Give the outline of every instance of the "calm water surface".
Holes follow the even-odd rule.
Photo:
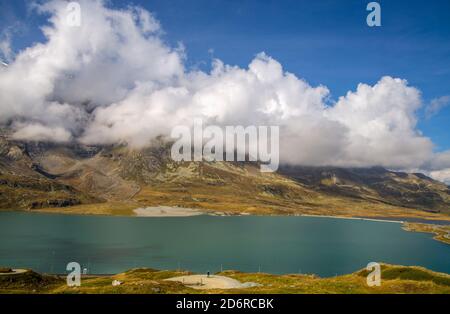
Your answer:
[[[94,216],[76,216],[11,212],[1,212],[0,217],[0,266],[27,267],[41,272],[64,273],[67,263],[77,261],[91,273],[116,273],[136,267],[150,267],[160,269],[185,269],[197,272],[216,271],[222,269],[235,269],[248,272],[291,273],[313,273],[323,276],[330,276],[352,272],[364,267],[372,261],[406,265],[420,265],[436,271],[450,273],[450,245],[434,241],[431,235],[402,231],[401,224],[381,222],[312,217],[265,217],[255,216],[225,217],[207,216],[164,218],[110,217]]]

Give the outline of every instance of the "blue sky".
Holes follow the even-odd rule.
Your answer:
[[[365,22],[367,14],[366,6],[369,1],[361,0],[283,1],[255,0],[238,1],[230,0],[149,0],[131,2],[150,10],[162,24],[165,40],[174,46],[181,41],[186,48],[188,66],[208,70],[212,56],[227,63],[245,67],[257,53],[263,51],[281,62],[285,70],[305,79],[313,86],[323,84],[329,88],[334,99],[355,88],[359,82],[373,84],[385,75],[403,78],[422,91],[424,105],[432,100],[450,94],[450,1],[434,0],[426,1],[379,1],[382,8],[382,27],[369,28]],[[38,27],[45,22],[45,17],[39,16],[27,9],[29,1],[14,1],[0,0],[0,29],[10,28],[13,32],[13,48],[16,52],[43,38]],[[450,149],[450,105],[431,118],[425,118],[424,109],[419,114],[419,129],[435,143],[437,150]],[[111,1],[112,7],[123,7],[127,5],[120,1]]]

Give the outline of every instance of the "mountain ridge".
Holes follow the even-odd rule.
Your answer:
[[[0,139],[0,209],[41,210],[86,213],[123,214],[132,215],[134,208],[159,205],[199,208],[208,212],[219,212],[227,214],[274,214],[287,215],[308,214],[375,217],[380,216],[411,216],[429,219],[450,219],[450,190],[448,186],[423,175],[390,171],[380,167],[358,168],[283,166],[275,173],[260,173],[257,163],[245,162],[173,162],[170,157],[170,144],[158,139],[145,149],[132,149],[123,145],[95,146],[15,141],[3,135]]]

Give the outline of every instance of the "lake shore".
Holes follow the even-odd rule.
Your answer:
[[[402,224],[405,222],[402,220],[397,220],[381,219],[365,217],[350,217],[342,216],[322,215],[314,215],[303,214],[298,216],[305,217],[325,218],[339,219],[356,220],[368,221],[381,222],[397,223]]]
[[[0,210],[4,212],[12,211],[38,213],[46,213],[76,215],[111,216],[118,216],[157,217],[168,217],[206,215],[223,216],[292,216],[315,217],[321,217],[341,219],[349,219],[399,223],[403,223],[407,222],[416,223],[437,224],[450,225],[450,217],[442,214],[426,215],[424,212],[419,215],[400,213],[392,213],[384,212],[380,214],[371,214],[366,212],[361,215],[351,213],[347,214],[339,214],[334,215],[329,213],[306,213],[300,212],[296,213],[290,212],[282,213],[278,212],[274,213],[260,212],[256,211],[252,212],[226,211],[212,208],[200,208],[165,205],[143,206],[139,207],[136,203],[107,203],[80,205],[58,208],[45,208],[29,210],[20,209],[16,210],[12,209],[11,210],[1,209]]]
[[[189,208],[176,207],[164,206],[158,206],[154,207],[146,207],[138,208],[133,210],[136,216],[141,217],[185,217],[196,216],[204,214],[204,212],[195,209]]]
[[[403,229],[407,231],[414,232],[426,233],[430,233],[434,234],[434,235],[433,239],[448,244],[450,244],[450,225],[438,225],[419,223],[411,223],[407,222],[403,225]]]

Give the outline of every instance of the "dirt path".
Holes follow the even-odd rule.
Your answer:
[[[28,272],[28,270],[24,269],[12,269],[12,272],[4,273],[0,273],[0,276],[6,276],[22,274]]]
[[[187,276],[182,276],[165,279],[171,281],[176,281],[184,284],[185,285],[195,289],[222,289],[245,288],[252,285],[244,284],[236,280],[228,277],[215,275],[210,275],[208,278],[207,275],[191,275]]]

